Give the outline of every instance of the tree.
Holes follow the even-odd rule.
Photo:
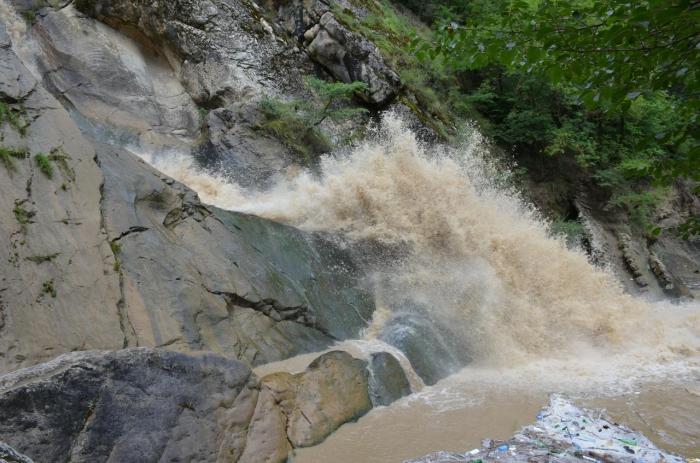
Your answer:
[[[313,95],[311,99],[295,99],[288,101],[267,97],[262,100],[262,109],[265,121],[261,126],[274,135],[288,147],[302,156],[307,163],[311,161],[311,157],[332,150],[332,144],[320,127],[324,121],[329,120],[336,122],[341,122],[359,113],[366,112],[364,108],[341,105],[350,101],[356,93],[366,90],[367,86],[364,82],[345,83],[341,82],[329,82],[313,77],[306,77],[303,82]]]
[[[637,98],[663,92],[673,103],[673,110],[684,122],[672,130],[650,134],[658,142],[663,143],[667,149],[646,166],[645,173],[653,177],[658,184],[667,185],[680,176],[700,182],[700,129],[698,125],[700,54],[700,1],[680,0],[504,0],[484,9],[470,8],[469,13],[455,20],[447,16],[439,24],[435,44],[415,42],[419,54],[434,57],[441,55],[456,69],[479,69],[492,64],[497,64],[512,72],[542,76],[560,88],[576,96],[586,107],[609,114],[619,114],[622,122]],[[696,219],[687,224],[692,234],[700,233]],[[651,140],[641,139],[640,147]]]

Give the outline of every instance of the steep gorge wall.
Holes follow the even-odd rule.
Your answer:
[[[90,139],[105,134],[100,123],[119,136],[133,137],[135,124],[117,126],[117,122],[156,119],[189,110],[176,105],[170,112],[158,109],[163,100],[144,90],[154,89],[160,81],[132,89],[131,98],[94,91],[101,82],[99,71],[124,78],[115,64],[98,54],[68,59],[66,52],[55,54],[59,44],[73,31],[75,16],[60,17],[64,12],[47,11],[45,29],[36,24],[44,42],[53,34],[61,34],[46,54],[36,55],[50,89],[55,90],[71,76],[82,93],[70,88],[57,94],[86,132],[82,134],[67,111],[31,74],[14,51],[2,24],[2,100],[21,116],[22,129],[3,123],[3,147],[27,153],[0,170],[3,207],[3,241],[9,244],[2,265],[2,325],[0,332],[3,371],[33,364],[66,351],[133,346],[165,346],[179,350],[205,349],[228,353],[255,365],[326,347],[332,340],[356,336],[371,316],[373,305],[348,255],[338,251],[328,239],[250,216],[218,210],[202,205],[194,192],[156,171],[128,151]],[[149,124],[139,148],[156,140],[162,147],[182,143],[182,135],[172,134],[173,124],[156,125],[160,133]],[[121,100],[123,116],[107,120],[101,110],[108,98]],[[54,170],[52,179],[39,171],[35,156],[44,152]],[[139,112],[143,102],[152,101],[153,112]],[[66,59],[65,68],[51,60]],[[90,19],[82,25],[90,29]]]

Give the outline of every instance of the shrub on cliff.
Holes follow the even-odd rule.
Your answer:
[[[320,126],[326,120],[341,122],[359,113],[367,111],[363,108],[343,105],[351,100],[356,93],[366,89],[366,84],[361,82],[344,83],[340,82],[329,82],[313,77],[306,77],[304,83],[313,95],[313,99],[294,99],[290,101],[285,101],[271,97],[265,97],[261,104],[265,120],[260,126],[273,135],[294,152],[302,156],[306,163],[310,162],[312,157],[332,150],[332,144],[329,138],[323,131]]]

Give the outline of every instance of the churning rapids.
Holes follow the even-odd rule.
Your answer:
[[[700,456],[700,307],[696,304],[651,303],[624,293],[612,273],[589,263],[584,253],[568,249],[562,239],[550,235],[547,225],[509,184],[507,172],[485,159],[488,149],[475,130],[458,150],[423,146],[397,118],[388,114],[363,144],[349,151],[322,159],[319,172],[299,171],[278,178],[274,187],[264,192],[242,190],[230,179],[196,169],[186,157],[144,156],[157,168],[196,190],[203,201],[223,208],[251,213],[313,231],[334,232],[348,245],[372,243],[372,255],[366,256],[368,279],[374,290],[378,309],[362,343],[379,342],[402,328],[400,320],[410,320],[402,329],[426,330],[425,369],[454,372],[434,385],[427,386],[391,406],[376,409],[356,423],[345,425],[320,446],[296,452],[295,462],[335,461],[396,462],[440,449],[465,451],[477,445],[482,437],[505,438],[534,419],[537,409],[545,404],[547,392],[566,392],[584,405],[605,406],[615,417],[644,432],[661,447],[690,456]],[[291,370],[304,368],[304,357],[279,366]]]

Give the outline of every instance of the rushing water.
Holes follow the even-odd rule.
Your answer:
[[[583,405],[607,408],[614,417],[646,433],[661,447],[687,455],[700,456],[700,399],[696,385],[700,382],[700,311],[697,304],[652,304],[625,294],[610,271],[591,265],[583,253],[568,249],[563,241],[550,235],[546,222],[508,185],[508,173],[486,160],[487,148],[475,131],[458,151],[423,147],[398,119],[388,115],[367,142],[347,153],[323,159],[319,172],[303,171],[279,179],[273,189],[263,192],[244,191],[225,179],[194,169],[186,158],[150,158],[157,167],[197,190],[204,201],[225,208],[249,212],[313,231],[320,230],[338,233],[351,243],[368,239],[405,250],[397,259],[377,254],[370,269],[379,310],[364,342],[373,342],[392,319],[408,313],[423,316],[445,333],[449,348],[468,351],[470,365],[430,387],[414,386],[414,394],[390,406],[376,409],[355,423],[345,425],[319,446],[297,451],[294,462],[397,462],[440,449],[462,451],[478,446],[481,438],[505,438],[532,420],[550,392],[566,392]],[[313,356],[306,356],[264,368],[300,370]],[[345,343],[342,348],[359,351]]]
[[[396,462],[440,449],[462,451],[478,446],[482,438],[507,438],[520,427],[533,421],[549,392],[565,392],[583,405],[607,408],[614,417],[645,433],[661,447],[690,456],[700,457],[700,307],[696,305],[651,304],[624,293],[612,273],[591,265],[584,254],[567,248],[563,240],[550,235],[547,225],[509,183],[508,171],[490,161],[487,148],[476,130],[468,135],[459,150],[424,146],[394,117],[388,114],[363,145],[323,160],[318,173],[299,169],[279,176],[273,188],[265,192],[241,190],[232,179],[198,169],[190,156],[174,152],[151,154],[135,149],[147,162],[197,191],[204,202],[285,222],[306,230],[334,232],[350,245],[372,239],[393,252],[366,256],[369,283],[374,285],[378,311],[364,338],[337,346],[361,357],[374,350],[389,350],[399,357],[410,377],[414,394],[387,407],[376,408],[357,422],[345,425],[319,446],[297,451],[295,463],[337,462]],[[448,362],[454,373],[432,386],[424,386],[402,353],[382,342],[392,325],[403,319],[417,319],[434,326],[435,338],[425,344],[438,343],[456,357]],[[10,30],[16,50],[31,64],[36,53],[33,40],[25,40],[24,21],[16,20]],[[260,374],[280,369],[299,371],[316,355],[312,354],[258,368]],[[429,363],[442,363],[447,359],[427,353]],[[10,15],[8,4],[0,0],[0,14]],[[133,46],[125,55],[140,63]],[[129,39],[112,34],[116,45]]]

